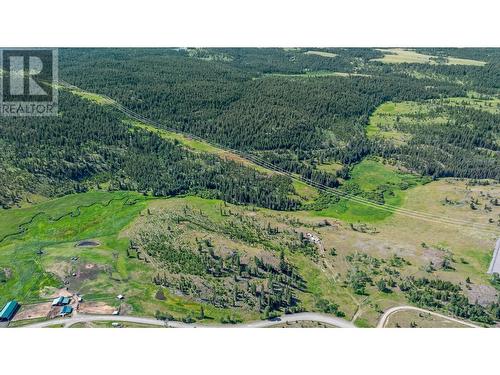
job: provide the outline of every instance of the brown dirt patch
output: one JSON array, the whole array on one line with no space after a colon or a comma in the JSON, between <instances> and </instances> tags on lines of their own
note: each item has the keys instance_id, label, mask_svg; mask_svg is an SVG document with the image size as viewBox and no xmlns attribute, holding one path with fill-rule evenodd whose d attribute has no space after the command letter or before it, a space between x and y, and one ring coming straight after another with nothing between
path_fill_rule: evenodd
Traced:
<instances>
[{"instance_id":1,"label":"brown dirt patch","mask_svg":"<svg viewBox=\"0 0 500 375\"><path fill-rule=\"evenodd\" d=\"M47 266L47 271L54 274L60 278L60 279L64 279L67 275L71 273L71 271L72 265L67 262L57 262L50 264L48 268Z\"/></svg>"},{"instance_id":2,"label":"brown dirt patch","mask_svg":"<svg viewBox=\"0 0 500 375\"><path fill-rule=\"evenodd\" d=\"M483 285L472 284L468 286L471 288L466 290L470 303L475 303L477 300L477 303L483 306L487 306L493 303L498 301L498 295L496 289L491 286Z\"/></svg>"},{"instance_id":3,"label":"brown dirt patch","mask_svg":"<svg viewBox=\"0 0 500 375\"><path fill-rule=\"evenodd\" d=\"M78 269L76 273L76 279L80 281L91 280L95 279L102 270L103 267L99 267L98 265L92 264L86 264L86 265Z\"/></svg>"},{"instance_id":4,"label":"brown dirt patch","mask_svg":"<svg viewBox=\"0 0 500 375\"><path fill-rule=\"evenodd\" d=\"M113 313L116 309L115 307L105 304L107 303L101 302L83 302L79 304L79 309L77 310L81 313L90 314L96 314L109 315Z\"/></svg>"},{"instance_id":5,"label":"brown dirt patch","mask_svg":"<svg viewBox=\"0 0 500 375\"><path fill-rule=\"evenodd\" d=\"M60 296L69 297L73 296L72 295L71 291L70 293L66 288L56 289L58 288L44 288L40 294L41 298L56 298Z\"/></svg>"},{"instance_id":6,"label":"brown dirt patch","mask_svg":"<svg viewBox=\"0 0 500 375\"><path fill-rule=\"evenodd\" d=\"M427 263L431 262L435 267L439 267L440 263L441 265L444 259L445 255L443 251L430 248L426 248L423 252L423 257L422 257Z\"/></svg>"},{"instance_id":7,"label":"brown dirt patch","mask_svg":"<svg viewBox=\"0 0 500 375\"><path fill-rule=\"evenodd\" d=\"M106 271L106 266L102 265L92 264L86 264L84 265L80 265L76 271L74 276L71 272L64 280L67 284L68 288L71 290L77 291L81 288L85 281L92 280L96 279L100 273Z\"/></svg>"},{"instance_id":8,"label":"brown dirt patch","mask_svg":"<svg viewBox=\"0 0 500 375\"><path fill-rule=\"evenodd\" d=\"M29 305L23 305L14 317L12 321L15 321L40 318L48 316L51 309L51 301L46 303L37 304Z\"/></svg>"},{"instance_id":9,"label":"brown dirt patch","mask_svg":"<svg viewBox=\"0 0 500 375\"><path fill-rule=\"evenodd\" d=\"M49 319L53 319L57 317L59 317L59 315L61 308L60 306L53 306L55 307L51 307L49 312L47 316Z\"/></svg>"}]
</instances>

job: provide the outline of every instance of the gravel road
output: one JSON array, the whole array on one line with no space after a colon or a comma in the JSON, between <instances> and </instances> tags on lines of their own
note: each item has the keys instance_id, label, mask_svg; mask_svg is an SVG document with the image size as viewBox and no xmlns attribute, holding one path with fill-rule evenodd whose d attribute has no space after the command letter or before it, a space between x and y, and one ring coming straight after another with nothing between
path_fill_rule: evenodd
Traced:
<instances>
[{"instance_id":1,"label":"gravel road","mask_svg":"<svg viewBox=\"0 0 500 375\"><path fill-rule=\"evenodd\" d=\"M57 319L35 323L23 327L32 328L39 328L62 324L66 327L79 323L102 321L129 322L134 323L144 324L162 327L183 328L218 328L222 327L231 328L263 328L288 322L303 321L315 321L335 326L341 328L355 328L353 323L343 319L322 314L316 313L305 313L290 314L274 319L258 321L233 325L212 325L190 324L174 321L169 321L165 322L152 318L148 318L129 316L103 315L88 315L80 314L74 317Z\"/></svg>"}]
</instances>

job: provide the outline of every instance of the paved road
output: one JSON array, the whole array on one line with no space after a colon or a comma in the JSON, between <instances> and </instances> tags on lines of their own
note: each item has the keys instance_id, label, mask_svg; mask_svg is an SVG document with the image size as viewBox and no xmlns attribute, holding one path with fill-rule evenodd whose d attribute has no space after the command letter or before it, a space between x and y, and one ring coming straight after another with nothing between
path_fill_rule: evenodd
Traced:
<instances>
[{"instance_id":1,"label":"paved road","mask_svg":"<svg viewBox=\"0 0 500 375\"><path fill-rule=\"evenodd\" d=\"M472 328L481 328L480 326L461 320L451 317L447 316L431 311L412 306L397 306L387 310L382 316L379 321L377 328L384 328L390 316L395 313L399 311L406 311L410 310L428 313L435 316L455 322L459 323Z\"/></svg>"},{"instance_id":2,"label":"paved road","mask_svg":"<svg viewBox=\"0 0 500 375\"><path fill-rule=\"evenodd\" d=\"M284 323L288 322L303 321L315 321L335 326L341 328L355 328L353 323L343 319L322 314L316 313L305 313L289 314L276 319L257 321L233 325L212 325L190 324L174 321L165 322L152 318L148 318L129 316L103 315L86 315L80 314L74 317L50 320L36 323L24 326L30 328L39 328L62 324L66 327L79 323L98 321L106 321L127 322L151 325L162 327L168 326L174 328L199 328L222 327L249 328L262 328Z\"/></svg>"},{"instance_id":3,"label":"paved road","mask_svg":"<svg viewBox=\"0 0 500 375\"><path fill-rule=\"evenodd\" d=\"M498 273L500 274L500 238L496 241L496 245L490 265L487 273L489 274Z\"/></svg>"}]
</instances>

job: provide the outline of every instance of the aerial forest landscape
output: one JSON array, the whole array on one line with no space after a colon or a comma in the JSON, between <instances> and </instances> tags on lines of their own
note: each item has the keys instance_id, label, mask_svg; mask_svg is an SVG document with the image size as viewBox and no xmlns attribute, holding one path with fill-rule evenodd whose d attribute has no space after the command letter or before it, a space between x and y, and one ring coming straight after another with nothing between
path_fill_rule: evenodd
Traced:
<instances>
[{"instance_id":1,"label":"aerial forest landscape","mask_svg":"<svg viewBox=\"0 0 500 375\"><path fill-rule=\"evenodd\" d=\"M37 84L58 93L57 114L49 116L0 116L0 328L31 327L97 328L112 327L144 327L407 328L492 328L500 326L500 75L500 48L187 48L58 48L58 80L38 79ZM0 78L10 80L9 72L0 70Z\"/></svg>"}]
</instances>

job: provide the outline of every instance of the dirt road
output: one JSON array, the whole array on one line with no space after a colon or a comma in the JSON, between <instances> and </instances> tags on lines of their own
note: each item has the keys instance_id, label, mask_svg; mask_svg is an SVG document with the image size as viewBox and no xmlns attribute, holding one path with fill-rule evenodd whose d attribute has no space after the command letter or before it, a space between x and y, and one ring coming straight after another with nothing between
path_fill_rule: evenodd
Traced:
<instances>
[{"instance_id":1,"label":"dirt road","mask_svg":"<svg viewBox=\"0 0 500 375\"><path fill-rule=\"evenodd\" d=\"M356 328L353 323L344 319L323 314L317 313L304 312L294 314L284 315L278 318L231 325L227 324L209 325L195 323L191 324L175 321L163 321L152 318L130 316L108 315L101 315L79 314L73 317L50 320L23 326L29 328L42 328L62 324L66 327L79 323L95 322L100 321L128 322L162 327L179 328L264 328L289 322L306 321L311 321L323 323L341 328ZM482 328L475 324L427 310L412 306L397 306L387 310L381 317L376 328L384 328L391 315L397 312L411 310L426 313L464 325L473 328Z\"/></svg>"},{"instance_id":2,"label":"dirt road","mask_svg":"<svg viewBox=\"0 0 500 375\"><path fill-rule=\"evenodd\" d=\"M152 318L148 318L129 316L105 315L90 315L80 314L74 317L50 320L24 326L30 328L42 328L60 324L64 324L64 327L69 327L77 323L83 323L97 321L105 321L128 322L151 325L160 327L183 328L209 328L213 327L240 328L263 328L288 322L303 321L315 321L335 326L341 328L355 328L354 324L346 320L339 318L317 313L305 313L290 314L274 319L258 321L233 325L214 325L190 324L174 321L169 321L165 322Z\"/></svg>"},{"instance_id":3,"label":"dirt road","mask_svg":"<svg viewBox=\"0 0 500 375\"><path fill-rule=\"evenodd\" d=\"M426 313L445 319L473 328L481 328L480 326L461 320L451 317L447 316L431 311L411 306L397 306L392 308L391 308L384 312L379 321L377 328L384 328L390 316L395 313L399 311L406 311L411 310Z\"/></svg>"}]
</instances>

